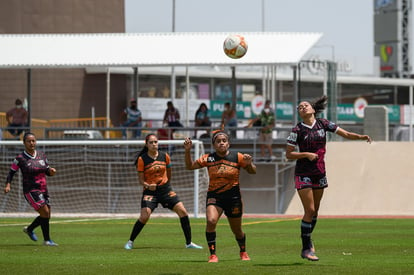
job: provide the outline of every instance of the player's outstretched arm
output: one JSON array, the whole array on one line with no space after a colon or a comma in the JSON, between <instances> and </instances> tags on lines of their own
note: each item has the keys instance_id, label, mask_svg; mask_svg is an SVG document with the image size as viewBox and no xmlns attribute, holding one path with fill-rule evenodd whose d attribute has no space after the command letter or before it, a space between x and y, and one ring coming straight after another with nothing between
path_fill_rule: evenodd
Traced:
<instances>
[{"instance_id":1,"label":"player's outstretched arm","mask_svg":"<svg viewBox=\"0 0 414 275\"><path fill-rule=\"evenodd\" d=\"M243 159L247 165L246 164L245 170L250 174L256 174L256 167L254 163L252 161L252 156L248 154L243 154Z\"/></svg>"},{"instance_id":2,"label":"player's outstretched arm","mask_svg":"<svg viewBox=\"0 0 414 275\"><path fill-rule=\"evenodd\" d=\"M347 139L354 140L365 140L369 143L373 142L372 141L371 137L367 135L362 135L355 133L347 131L341 128L337 128L339 129L335 132L339 135Z\"/></svg>"},{"instance_id":3,"label":"player's outstretched arm","mask_svg":"<svg viewBox=\"0 0 414 275\"><path fill-rule=\"evenodd\" d=\"M185 157L185 161L186 169L191 170L193 170L201 168L197 162L192 160L191 154L192 142L190 138L188 137L186 137L184 141Z\"/></svg>"}]
</instances>

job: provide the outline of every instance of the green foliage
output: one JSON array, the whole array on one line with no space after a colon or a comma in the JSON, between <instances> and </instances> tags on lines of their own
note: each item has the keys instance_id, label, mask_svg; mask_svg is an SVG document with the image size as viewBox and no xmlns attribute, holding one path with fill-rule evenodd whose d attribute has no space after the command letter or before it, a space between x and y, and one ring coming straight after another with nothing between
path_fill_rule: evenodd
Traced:
<instances>
[{"instance_id":1,"label":"green foliage","mask_svg":"<svg viewBox=\"0 0 414 275\"><path fill-rule=\"evenodd\" d=\"M247 250L252 260L248 262L240 262L237 244L224 217L217 228L217 253L220 263L206 263L209 255L205 239L205 219L191 219L194 242L204 246L203 250L184 249L184 239L178 218L152 218L135 241L135 249L127 251L123 249L135 221L130 219L73 219L53 218L51 226L52 239L60 245L56 247L42 247L40 227L36 231L40 241L32 242L22 231L23 227L32 221L28 218L2 218L0 222L0 269L2 274L187 274L369 274L414 274L414 219L320 219L313 234L314 243L320 262L310 262L300 258L300 219L283 218L279 219L244 219L243 228L247 236Z\"/></svg>"}]
</instances>

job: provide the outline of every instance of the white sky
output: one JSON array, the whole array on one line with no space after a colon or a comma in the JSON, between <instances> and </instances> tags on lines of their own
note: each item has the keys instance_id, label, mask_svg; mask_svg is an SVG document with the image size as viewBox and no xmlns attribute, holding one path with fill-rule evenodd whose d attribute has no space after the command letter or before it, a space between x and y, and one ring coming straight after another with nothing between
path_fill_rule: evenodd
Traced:
<instances>
[{"instance_id":1,"label":"white sky","mask_svg":"<svg viewBox=\"0 0 414 275\"><path fill-rule=\"evenodd\" d=\"M373 70L374 54L373 29L373 0L244 0L175 0L175 32L244 32L267 31L276 32L280 31L287 32L322 32L323 36L319 43L320 47L313 49L312 53L320 56L322 60L334 56L336 61L350 63L354 74L372 74ZM173 0L125 0L126 32L171 32L173 28ZM262 9L263 2L265 8L263 14Z\"/></svg>"}]
</instances>

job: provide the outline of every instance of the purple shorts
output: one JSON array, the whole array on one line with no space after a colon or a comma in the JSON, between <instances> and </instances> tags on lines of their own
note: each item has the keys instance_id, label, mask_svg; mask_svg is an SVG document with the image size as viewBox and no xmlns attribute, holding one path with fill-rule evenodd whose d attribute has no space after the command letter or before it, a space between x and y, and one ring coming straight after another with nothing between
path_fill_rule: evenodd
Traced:
<instances>
[{"instance_id":1,"label":"purple shorts","mask_svg":"<svg viewBox=\"0 0 414 275\"><path fill-rule=\"evenodd\" d=\"M45 205L49 205L49 195L48 197L47 193L44 193L39 190L33 190L28 193L25 193L24 196L26 200L36 211L38 210Z\"/></svg>"},{"instance_id":2,"label":"purple shorts","mask_svg":"<svg viewBox=\"0 0 414 275\"><path fill-rule=\"evenodd\" d=\"M320 175L316 176L309 176L311 177L303 176L295 176L295 187L297 190L306 189L304 188L320 189L328 187L328 184L327 179L325 175Z\"/></svg>"}]
</instances>

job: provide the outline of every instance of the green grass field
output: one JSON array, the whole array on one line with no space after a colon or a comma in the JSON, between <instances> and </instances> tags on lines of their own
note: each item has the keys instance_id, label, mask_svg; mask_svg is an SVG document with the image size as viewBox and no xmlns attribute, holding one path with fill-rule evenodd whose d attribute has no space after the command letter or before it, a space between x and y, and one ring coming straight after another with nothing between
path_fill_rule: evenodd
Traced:
<instances>
[{"instance_id":1,"label":"green grass field","mask_svg":"<svg viewBox=\"0 0 414 275\"><path fill-rule=\"evenodd\" d=\"M232 235L226 219L222 218L217 229L217 253L220 263L207 263L208 254L204 233L205 219L191 219L193 235L193 241L204 246L202 250L185 249L183 236L178 218L152 218L135 242L135 249L127 251L123 248L135 221L131 219L86 219L52 218L51 235L53 240L58 243L59 247L43 247L41 241L33 242L22 231L23 226L28 225L33 218L1 218L0 223L0 274L228 274L414 274L414 219L345 219L321 218L313 235L316 251L321 261L311 262L300 258L301 244L299 234L299 218L261 219L245 218L243 228L247 235L247 250L252 260L248 262L239 261L238 246ZM41 240L41 232L39 227L35 232Z\"/></svg>"}]
</instances>

